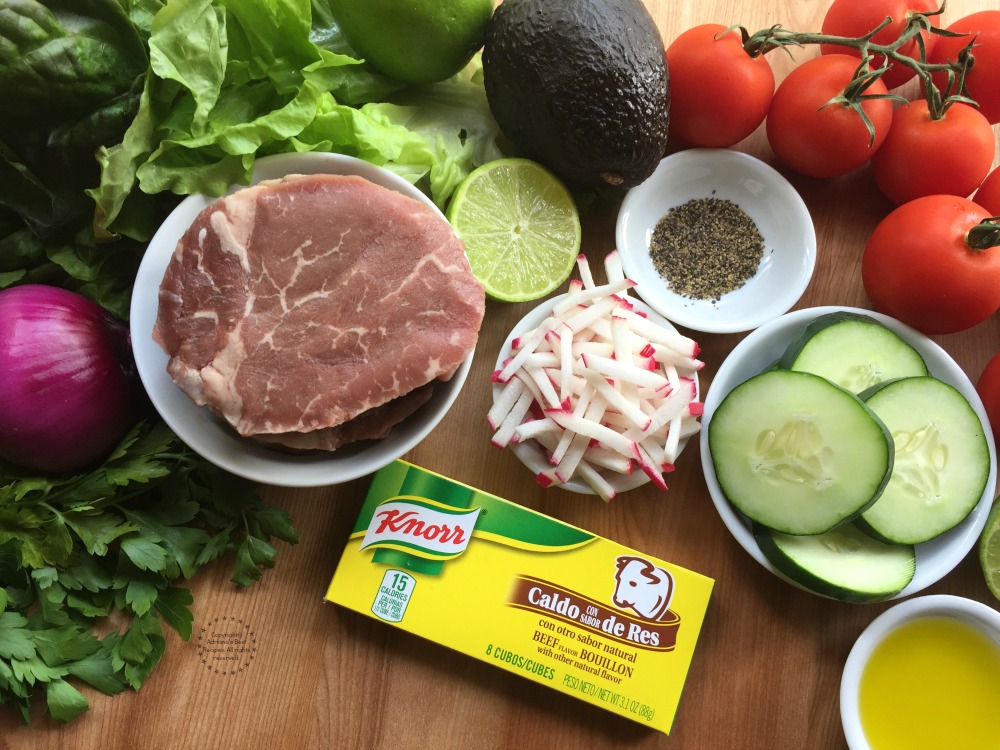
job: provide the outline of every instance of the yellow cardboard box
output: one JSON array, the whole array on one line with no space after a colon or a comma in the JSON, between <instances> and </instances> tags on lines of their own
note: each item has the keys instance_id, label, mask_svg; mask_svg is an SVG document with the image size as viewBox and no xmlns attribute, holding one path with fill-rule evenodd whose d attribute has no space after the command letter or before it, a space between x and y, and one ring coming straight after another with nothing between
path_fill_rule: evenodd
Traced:
<instances>
[{"instance_id":1,"label":"yellow cardboard box","mask_svg":"<svg viewBox=\"0 0 1000 750\"><path fill-rule=\"evenodd\" d=\"M669 734L711 595L713 580L408 463L399 460L376 474L325 598Z\"/></svg>"}]
</instances>

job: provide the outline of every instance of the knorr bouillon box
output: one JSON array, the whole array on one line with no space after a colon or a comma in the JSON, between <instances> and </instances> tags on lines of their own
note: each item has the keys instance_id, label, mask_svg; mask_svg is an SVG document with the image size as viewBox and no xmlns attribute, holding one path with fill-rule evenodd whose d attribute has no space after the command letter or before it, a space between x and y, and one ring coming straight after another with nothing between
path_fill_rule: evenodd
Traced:
<instances>
[{"instance_id":1,"label":"knorr bouillon box","mask_svg":"<svg viewBox=\"0 0 1000 750\"><path fill-rule=\"evenodd\" d=\"M712 579L646 555L518 505L399 460L376 474L325 598L667 733L671 728L713 586Z\"/></svg>"}]
</instances>

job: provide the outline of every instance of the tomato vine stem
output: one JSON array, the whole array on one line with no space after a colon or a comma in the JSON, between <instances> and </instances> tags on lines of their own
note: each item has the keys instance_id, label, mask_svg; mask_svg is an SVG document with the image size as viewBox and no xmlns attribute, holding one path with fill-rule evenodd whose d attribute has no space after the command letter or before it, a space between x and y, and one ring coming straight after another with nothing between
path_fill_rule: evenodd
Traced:
<instances>
[{"instance_id":1,"label":"tomato vine stem","mask_svg":"<svg viewBox=\"0 0 1000 750\"><path fill-rule=\"evenodd\" d=\"M974 250L984 250L1000 246L1000 216L984 219L978 224L970 229L966 236L966 242L969 247Z\"/></svg>"},{"instance_id":2,"label":"tomato vine stem","mask_svg":"<svg viewBox=\"0 0 1000 750\"><path fill-rule=\"evenodd\" d=\"M750 57L757 57L779 48L791 55L790 48L819 44L846 47L859 51L861 62L853 80L845 88L844 93L827 104L847 105L859 112L873 134L871 125L860 106L867 95L863 93L895 63L912 69L920 81L932 119L940 119L953 103L962 102L978 108L978 104L966 94L965 75L974 63L975 37L971 38L956 59L941 63L930 63L927 59L923 33L953 37L969 36L935 27L929 19L944 12L945 6L943 2L937 10L922 13L910 12L905 28L896 39L887 43L876 43L873 38L893 21L888 16L876 27L864 35L853 37L789 30L777 25L751 33L742 26L731 27L740 30L744 49ZM947 83L940 90L932 78L935 73L943 73ZM917 50L915 57L900 51L912 42ZM891 98L905 101L905 96L890 95L870 95L876 98ZM880 56L884 61L880 66L872 68L873 61Z\"/></svg>"}]
</instances>

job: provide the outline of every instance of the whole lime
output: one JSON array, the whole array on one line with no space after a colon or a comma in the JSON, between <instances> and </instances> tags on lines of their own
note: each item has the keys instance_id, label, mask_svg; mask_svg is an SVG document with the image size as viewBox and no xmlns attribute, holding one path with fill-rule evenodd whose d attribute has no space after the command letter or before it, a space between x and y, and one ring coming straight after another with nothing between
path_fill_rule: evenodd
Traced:
<instances>
[{"instance_id":1,"label":"whole lime","mask_svg":"<svg viewBox=\"0 0 1000 750\"><path fill-rule=\"evenodd\" d=\"M401 82L423 84L443 80L461 71L483 44L487 25L493 13L493 0L330 0L330 6L347 41L355 51L380 72Z\"/></svg>"}]
</instances>

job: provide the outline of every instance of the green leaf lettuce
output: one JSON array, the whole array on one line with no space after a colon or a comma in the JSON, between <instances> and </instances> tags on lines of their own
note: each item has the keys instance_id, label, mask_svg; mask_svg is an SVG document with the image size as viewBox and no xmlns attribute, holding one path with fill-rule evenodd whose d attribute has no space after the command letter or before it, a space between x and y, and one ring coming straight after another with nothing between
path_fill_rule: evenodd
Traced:
<instances>
[{"instance_id":1,"label":"green leaf lettuce","mask_svg":"<svg viewBox=\"0 0 1000 750\"><path fill-rule=\"evenodd\" d=\"M328 151L351 155L388 168L424 189L442 207L461 180L473 167L500 156L495 141L498 130L488 107L475 62L467 72L437 85L407 88L377 74L345 48L334 23L322 3L303 0L170 0L152 19L149 41L150 62L136 116L120 144L100 150L101 185L88 193L96 200L101 225L110 233L148 240L155 228L150 197L160 193L221 195L232 185L250 182L255 157L285 152Z\"/></svg>"}]
</instances>

